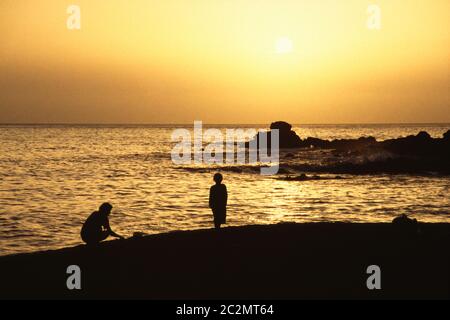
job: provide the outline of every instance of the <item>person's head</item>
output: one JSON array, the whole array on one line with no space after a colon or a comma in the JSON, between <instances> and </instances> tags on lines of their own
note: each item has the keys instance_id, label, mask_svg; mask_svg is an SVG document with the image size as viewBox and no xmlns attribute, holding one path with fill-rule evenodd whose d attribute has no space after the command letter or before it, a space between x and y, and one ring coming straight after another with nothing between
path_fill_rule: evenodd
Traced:
<instances>
[{"instance_id":1,"label":"person's head","mask_svg":"<svg viewBox=\"0 0 450 320\"><path fill-rule=\"evenodd\" d=\"M216 184L220 184L222 182L223 178L222 174L218 173L217 172L214 176L214 178L213 178L216 183Z\"/></svg>"},{"instance_id":2,"label":"person's head","mask_svg":"<svg viewBox=\"0 0 450 320\"><path fill-rule=\"evenodd\" d=\"M106 202L102 204L99 208L99 212L104 214L108 215L110 214L113 207L111 207L113 206L109 203Z\"/></svg>"}]
</instances>

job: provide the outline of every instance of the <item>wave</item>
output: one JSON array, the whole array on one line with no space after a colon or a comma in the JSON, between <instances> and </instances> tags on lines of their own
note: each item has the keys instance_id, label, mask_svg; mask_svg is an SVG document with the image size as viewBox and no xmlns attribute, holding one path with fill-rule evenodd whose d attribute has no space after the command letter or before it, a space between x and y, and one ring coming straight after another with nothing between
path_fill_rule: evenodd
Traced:
<instances>
[{"instance_id":1,"label":"wave","mask_svg":"<svg viewBox=\"0 0 450 320\"><path fill-rule=\"evenodd\" d=\"M300 156L294 159L281 159L278 174L297 175L304 173L347 174L359 175L362 174L401 174L438 175L445 176L450 175L450 166L447 160L437 157L425 157L399 156L391 154L387 152L379 152L381 153L361 154L355 155L351 154L343 156L314 157L304 158ZM203 166L199 167L191 166L180 166L178 169L194 172L208 173L219 170L226 172L240 173L259 174L262 167L267 167L267 165L250 165L225 165Z\"/></svg>"}]
</instances>

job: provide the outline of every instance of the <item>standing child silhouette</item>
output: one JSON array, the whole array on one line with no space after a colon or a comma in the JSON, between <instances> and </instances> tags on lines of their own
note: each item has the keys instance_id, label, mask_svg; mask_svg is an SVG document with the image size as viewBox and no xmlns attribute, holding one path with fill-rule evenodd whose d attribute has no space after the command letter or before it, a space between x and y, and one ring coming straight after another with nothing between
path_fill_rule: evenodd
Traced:
<instances>
[{"instance_id":1,"label":"standing child silhouette","mask_svg":"<svg viewBox=\"0 0 450 320\"><path fill-rule=\"evenodd\" d=\"M221 183L223 179L223 175L217 172L214 176L215 185L211 186L210 190L209 199L209 206L212 210L214 218L214 225L216 229L220 229L221 224L226 224L226 213L227 199L228 195L227 193L227 189L225 185Z\"/></svg>"}]
</instances>

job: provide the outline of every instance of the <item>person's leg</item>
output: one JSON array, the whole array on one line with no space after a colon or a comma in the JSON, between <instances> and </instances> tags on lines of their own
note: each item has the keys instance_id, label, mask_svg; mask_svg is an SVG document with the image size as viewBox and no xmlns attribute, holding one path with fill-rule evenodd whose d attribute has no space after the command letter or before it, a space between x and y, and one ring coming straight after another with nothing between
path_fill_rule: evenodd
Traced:
<instances>
[{"instance_id":1,"label":"person's leg","mask_svg":"<svg viewBox=\"0 0 450 320\"><path fill-rule=\"evenodd\" d=\"M213 213L213 220L215 229L219 229L220 227L220 221L217 209L212 209Z\"/></svg>"},{"instance_id":2,"label":"person's leg","mask_svg":"<svg viewBox=\"0 0 450 320\"><path fill-rule=\"evenodd\" d=\"M109 236L109 232L107 231L102 231L99 242L103 241L104 240Z\"/></svg>"},{"instance_id":3,"label":"person's leg","mask_svg":"<svg viewBox=\"0 0 450 320\"><path fill-rule=\"evenodd\" d=\"M226 213L225 208L219 208L221 209L216 209L215 216L215 221L217 221L219 225L227 223L225 222L226 218Z\"/></svg>"},{"instance_id":4,"label":"person's leg","mask_svg":"<svg viewBox=\"0 0 450 320\"><path fill-rule=\"evenodd\" d=\"M109 236L109 232L107 231L103 231L101 232L96 234L92 234L85 238L87 239L83 240L89 245L94 245L99 243L104 240Z\"/></svg>"}]
</instances>

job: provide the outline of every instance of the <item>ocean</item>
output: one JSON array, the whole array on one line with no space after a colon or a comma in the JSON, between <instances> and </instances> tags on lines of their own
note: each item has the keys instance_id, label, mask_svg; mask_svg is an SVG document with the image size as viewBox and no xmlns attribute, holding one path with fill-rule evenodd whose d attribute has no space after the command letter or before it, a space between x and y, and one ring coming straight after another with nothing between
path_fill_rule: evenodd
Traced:
<instances>
[{"instance_id":1,"label":"ocean","mask_svg":"<svg viewBox=\"0 0 450 320\"><path fill-rule=\"evenodd\" d=\"M193 124L180 125L0 125L0 255L52 249L81 244L79 233L83 222L102 203L108 200L114 207L110 220L113 230L125 236L132 236L136 231L149 234L180 230L212 228L212 215L208 206L209 187L213 184L212 175L218 170L223 172L229 195L227 222L230 226L287 222L389 222L396 216L404 213L423 222L450 222L450 177L434 174L382 174L362 175L340 174L338 179L333 179L334 175L320 174L331 179L300 181L285 181L272 176L262 176L254 167L242 166L174 165L170 153L174 145L170 137L175 128L186 128L192 130ZM427 131L432 137L439 137L450 128L450 124L401 124L375 125L293 125L294 129L301 138L314 137L325 139L356 138L363 136L373 136L379 141ZM318 152L299 152L293 161L300 163L321 163L330 153ZM204 127L229 128L256 128L267 129L268 125L210 125Z\"/></svg>"}]
</instances>

